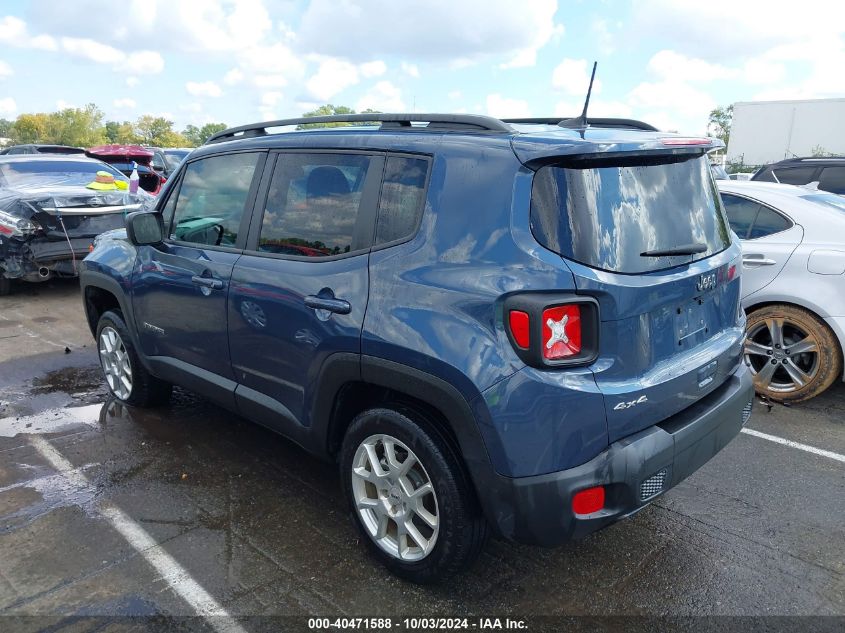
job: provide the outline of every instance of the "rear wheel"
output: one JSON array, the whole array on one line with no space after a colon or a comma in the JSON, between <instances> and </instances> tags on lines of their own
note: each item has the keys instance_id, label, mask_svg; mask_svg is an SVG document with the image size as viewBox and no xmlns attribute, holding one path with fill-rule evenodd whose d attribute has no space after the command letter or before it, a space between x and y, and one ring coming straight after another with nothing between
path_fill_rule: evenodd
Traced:
<instances>
[{"instance_id":1,"label":"rear wheel","mask_svg":"<svg viewBox=\"0 0 845 633\"><path fill-rule=\"evenodd\" d=\"M171 385L151 375L141 363L120 311L115 310L105 312L99 319L96 334L99 359L110 391L119 400L133 406L146 407L162 404L169 399L172 389Z\"/></svg>"},{"instance_id":2,"label":"rear wheel","mask_svg":"<svg viewBox=\"0 0 845 633\"><path fill-rule=\"evenodd\" d=\"M486 541L488 531L486 522L479 510L470 482L449 442L421 417L391 409L371 409L358 415L348 429L341 451L341 475L353 520L374 555L394 573L412 582L425 583L437 581L463 570L475 559Z\"/></svg>"},{"instance_id":3,"label":"rear wheel","mask_svg":"<svg viewBox=\"0 0 845 633\"><path fill-rule=\"evenodd\" d=\"M839 377L842 371L842 361L840 348L834 334L826 324L813 314L799 307L786 305L769 305L749 313L744 351L745 360L753 374L755 388L758 393L776 401L797 402L812 398L824 391Z\"/></svg>"}]
</instances>

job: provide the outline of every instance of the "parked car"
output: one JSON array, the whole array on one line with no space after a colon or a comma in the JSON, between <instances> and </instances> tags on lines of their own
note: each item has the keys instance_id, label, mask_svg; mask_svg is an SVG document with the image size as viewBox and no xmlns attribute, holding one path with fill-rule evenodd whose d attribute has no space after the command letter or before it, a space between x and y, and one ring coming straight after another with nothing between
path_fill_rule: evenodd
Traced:
<instances>
[{"instance_id":1,"label":"parked car","mask_svg":"<svg viewBox=\"0 0 845 633\"><path fill-rule=\"evenodd\" d=\"M751 179L754 173L751 172L738 172L734 173L728 175L730 180L746 181Z\"/></svg>"},{"instance_id":2,"label":"parked car","mask_svg":"<svg viewBox=\"0 0 845 633\"><path fill-rule=\"evenodd\" d=\"M125 239L106 234L83 263L81 278L85 310L111 394L128 405L147 406L167 400L173 384L183 385L288 437L315 454L337 461L351 513L364 543L395 573L417 582L431 581L462 569L478 554L489 531L519 542L551 546L586 535L634 513L704 464L737 434L751 413L753 388L742 358L745 318L740 306L740 244L732 238L705 155L714 142L658 132L647 124L629 120L589 119L590 127L565 121L514 123L479 115L368 114L273 121L226 130L192 153L167 183L153 213L129 215ZM267 128L369 120L381 124L272 133Z\"/></svg>"},{"instance_id":3,"label":"parked car","mask_svg":"<svg viewBox=\"0 0 845 633\"><path fill-rule=\"evenodd\" d=\"M845 341L845 215L845 197L795 186L755 182L719 181L719 189L732 228L742 241L743 256L742 301L748 316L748 332L745 347L745 359L752 372L757 391L772 400L797 402L817 396L842 376L842 352Z\"/></svg>"},{"instance_id":4,"label":"parked car","mask_svg":"<svg viewBox=\"0 0 845 633\"><path fill-rule=\"evenodd\" d=\"M23 144L8 147L0 151L0 155L37 154L84 154L85 150L83 148L59 145L41 144Z\"/></svg>"},{"instance_id":5,"label":"parked car","mask_svg":"<svg viewBox=\"0 0 845 633\"><path fill-rule=\"evenodd\" d=\"M85 151L86 155L110 164L125 175L130 176L134 168L137 167L139 178L139 187L153 195L157 195L165 181L165 177L155 171L152 167L153 152L147 148L137 145L122 145L113 144L93 147Z\"/></svg>"},{"instance_id":6,"label":"parked car","mask_svg":"<svg viewBox=\"0 0 845 633\"><path fill-rule=\"evenodd\" d=\"M150 207L152 198L143 191L133 195L112 185L100 184L92 185L98 178L104 182L127 181L121 173L104 163L81 156L0 156L0 295L7 295L11 289L11 280L44 281L54 276L75 276L82 259L86 256L94 238L100 233L124 226L125 213Z\"/></svg>"},{"instance_id":7,"label":"parked car","mask_svg":"<svg viewBox=\"0 0 845 633\"><path fill-rule=\"evenodd\" d=\"M845 194L845 157L800 157L782 161L761 167L751 178L752 181L771 182L795 185L804 185L812 183L818 183L818 189L838 194Z\"/></svg>"},{"instance_id":8,"label":"parked car","mask_svg":"<svg viewBox=\"0 0 845 633\"><path fill-rule=\"evenodd\" d=\"M181 162L192 150L192 148L171 148L145 147L153 153L151 164L152 168L166 179L170 177Z\"/></svg>"}]
</instances>

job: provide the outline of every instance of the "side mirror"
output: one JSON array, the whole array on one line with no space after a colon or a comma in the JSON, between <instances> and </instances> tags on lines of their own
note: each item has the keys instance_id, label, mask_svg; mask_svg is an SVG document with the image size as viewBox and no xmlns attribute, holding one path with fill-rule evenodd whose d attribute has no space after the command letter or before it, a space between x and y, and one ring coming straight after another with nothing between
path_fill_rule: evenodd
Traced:
<instances>
[{"instance_id":1,"label":"side mirror","mask_svg":"<svg viewBox=\"0 0 845 633\"><path fill-rule=\"evenodd\" d=\"M160 213L141 211L129 214L126 219L126 224L127 236L130 242L136 246L157 244L163 242L163 222Z\"/></svg>"}]
</instances>

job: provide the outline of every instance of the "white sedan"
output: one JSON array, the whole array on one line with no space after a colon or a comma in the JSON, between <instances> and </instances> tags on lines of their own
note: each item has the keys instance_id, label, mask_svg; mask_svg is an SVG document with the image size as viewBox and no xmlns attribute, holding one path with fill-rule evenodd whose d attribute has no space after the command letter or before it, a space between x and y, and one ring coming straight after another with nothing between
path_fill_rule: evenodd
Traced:
<instances>
[{"instance_id":1,"label":"white sedan","mask_svg":"<svg viewBox=\"0 0 845 633\"><path fill-rule=\"evenodd\" d=\"M845 346L845 197L791 185L727 180L717 182L731 227L743 242L742 303L748 317L745 360L751 369L757 392L774 400L795 402L815 397L842 376L842 351Z\"/></svg>"}]
</instances>

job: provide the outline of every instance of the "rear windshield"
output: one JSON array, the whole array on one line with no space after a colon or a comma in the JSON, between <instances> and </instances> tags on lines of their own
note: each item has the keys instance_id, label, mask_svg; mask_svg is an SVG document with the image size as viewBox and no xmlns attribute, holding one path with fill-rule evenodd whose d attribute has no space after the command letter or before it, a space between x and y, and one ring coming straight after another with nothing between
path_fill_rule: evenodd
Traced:
<instances>
[{"instance_id":1,"label":"rear windshield","mask_svg":"<svg viewBox=\"0 0 845 633\"><path fill-rule=\"evenodd\" d=\"M545 247L567 258L594 268L621 273L641 273L669 268L708 257L727 248L730 243L729 230L717 191L712 179L708 159L701 157L684 158L670 157L656 164L653 158L648 165L605 166L584 168L555 165L541 167L534 178L531 207L531 225L534 236ZM645 256L645 252L675 249L693 244L703 251L692 254L663 256Z\"/></svg>"}]
</instances>

